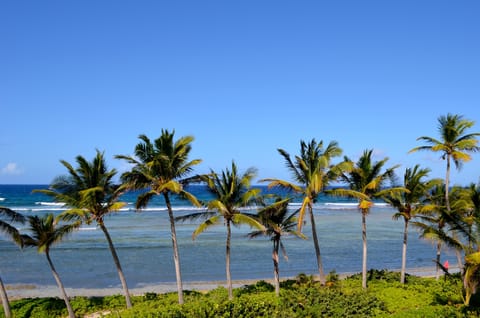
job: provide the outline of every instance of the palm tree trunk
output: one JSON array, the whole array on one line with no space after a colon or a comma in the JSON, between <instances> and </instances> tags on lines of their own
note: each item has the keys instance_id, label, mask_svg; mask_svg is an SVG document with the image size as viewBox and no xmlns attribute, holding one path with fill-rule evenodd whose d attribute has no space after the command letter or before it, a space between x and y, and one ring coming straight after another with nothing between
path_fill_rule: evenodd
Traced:
<instances>
[{"instance_id":1,"label":"palm tree trunk","mask_svg":"<svg viewBox=\"0 0 480 318\"><path fill-rule=\"evenodd\" d=\"M457 264L460 272L463 277L463 268L464 268L462 259L462 255L461 250L460 251L457 247L455 250L456 257L457 259ZM453 238L457 239L457 235L454 231L453 234Z\"/></svg>"},{"instance_id":2,"label":"palm tree trunk","mask_svg":"<svg viewBox=\"0 0 480 318\"><path fill-rule=\"evenodd\" d=\"M98 222L98 223L104 234L107 240L109 248L111 252L120 280L122 285L125 298L127 308L131 308L133 306L132 305L128 288L127 284L117 253L112 240L106 227L103 222Z\"/></svg>"},{"instance_id":3,"label":"palm tree trunk","mask_svg":"<svg viewBox=\"0 0 480 318\"><path fill-rule=\"evenodd\" d=\"M279 267L279 247L280 243L279 239L275 238L274 237L273 244L273 248L272 257L274 268L274 275L275 293L277 297L279 296L280 292L280 288Z\"/></svg>"},{"instance_id":4,"label":"palm tree trunk","mask_svg":"<svg viewBox=\"0 0 480 318\"><path fill-rule=\"evenodd\" d=\"M439 279L440 275L440 266L439 266L441 258L441 242L438 242L437 244L436 261L436 276L435 276L437 280Z\"/></svg>"},{"instance_id":5,"label":"palm tree trunk","mask_svg":"<svg viewBox=\"0 0 480 318\"><path fill-rule=\"evenodd\" d=\"M366 215L366 211L362 211L362 232L363 250L362 271L362 288L366 289L367 287L367 242Z\"/></svg>"},{"instance_id":6,"label":"palm tree trunk","mask_svg":"<svg viewBox=\"0 0 480 318\"><path fill-rule=\"evenodd\" d=\"M402 260L401 275L400 280L401 284L404 284L405 282L406 262L407 250L408 230L408 223L409 223L408 219L405 219L404 230L403 244L402 255Z\"/></svg>"},{"instance_id":7,"label":"palm tree trunk","mask_svg":"<svg viewBox=\"0 0 480 318\"><path fill-rule=\"evenodd\" d=\"M227 220L227 230L226 251L226 274L228 291L228 295L230 300L234 299L233 298L233 293L231 277L230 264L230 249L231 231L231 227L230 220Z\"/></svg>"},{"instance_id":8,"label":"palm tree trunk","mask_svg":"<svg viewBox=\"0 0 480 318\"><path fill-rule=\"evenodd\" d=\"M450 175L451 165L450 160L451 156L449 153L447 156L447 167L446 171L445 188L445 200L448 214L449 213L450 215L451 210L449 196L449 191ZM455 252L457 260L457 264L461 273L463 273L463 266L462 257L461 253L459 249L455 249ZM456 235L454 231L454 238L456 238Z\"/></svg>"},{"instance_id":9,"label":"palm tree trunk","mask_svg":"<svg viewBox=\"0 0 480 318\"><path fill-rule=\"evenodd\" d=\"M313 238L316 255L319 274L320 283L323 285L325 284L325 276L323 268L323 266L321 258L320 249L316 228L315 219L313 214L313 210L311 205L309 205L309 210L310 218L312 229L312 236Z\"/></svg>"},{"instance_id":10,"label":"palm tree trunk","mask_svg":"<svg viewBox=\"0 0 480 318\"><path fill-rule=\"evenodd\" d=\"M68 313L70 318L75 318L75 315L70 303L62 282L60 278L60 277L56 271L52 261L51 260L48 249L45 252L47 259L51 269L53 275L61 292L63 298L67 308Z\"/></svg>"},{"instance_id":11,"label":"palm tree trunk","mask_svg":"<svg viewBox=\"0 0 480 318\"><path fill-rule=\"evenodd\" d=\"M4 313L6 318L11 318L12 316L11 309L6 291L5 287L1 278L0 276L0 296L2 304L4 309Z\"/></svg>"},{"instance_id":12,"label":"palm tree trunk","mask_svg":"<svg viewBox=\"0 0 480 318\"><path fill-rule=\"evenodd\" d=\"M180 260L176 234L175 223L172 207L167 193L164 193L164 196L168 211L171 231L171 235L173 252L174 263L175 269L177 286L178 300L179 304L184 304L183 291L183 284L181 275Z\"/></svg>"},{"instance_id":13,"label":"palm tree trunk","mask_svg":"<svg viewBox=\"0 0 480 318\"><path fill-rule=\"evenodd\" d=\"M450 155L447 155L447 167L446 171L445 188L445 200L448 213L452 209L450 208L449 195L449 186L450 168Z\"/></svg>"}]
</instances>

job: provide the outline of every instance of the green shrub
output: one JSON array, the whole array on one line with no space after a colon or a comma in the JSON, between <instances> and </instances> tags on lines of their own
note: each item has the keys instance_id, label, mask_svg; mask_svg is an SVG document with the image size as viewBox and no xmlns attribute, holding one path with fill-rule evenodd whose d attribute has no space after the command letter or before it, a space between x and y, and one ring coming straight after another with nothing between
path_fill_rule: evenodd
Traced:
<instances>
[{"instance_id":1,"label":"green shrub","mask_svg":"<svg viewBox=\"0 0 480 318\"><path fill-rule=\"evenodd\" d=\"M248 294L266 292L271 292L275 289L273 285L263 280L261 280L251 285L246 285L238 289L236 289L234 295L236 296L240 296L244 294Z\"/></svg>"},{"instance_id":2,"label":"green shrub","mask_svg":"<svg viewBox=\"0 0 480 318\"><path fill-rule=\"evenodd\" d=\"M335 283L339 281L339 275L335 272L337 271L333 270L329 272L329 273L326 277L326 282L329 283Z\"/></svg>"},{"instance_id":3,"label":"green shrub","mask_svg":"<svg viewBox=\"0 0 480 318\"><path fill-rule=\"evenodd\" d=\"M11 307L14 317L31 317L46 318L66 316L68 315L65 303L63 299L57 298L52 298L29 298L16 301L11 303Z\"/></svg>"}]
</instances>

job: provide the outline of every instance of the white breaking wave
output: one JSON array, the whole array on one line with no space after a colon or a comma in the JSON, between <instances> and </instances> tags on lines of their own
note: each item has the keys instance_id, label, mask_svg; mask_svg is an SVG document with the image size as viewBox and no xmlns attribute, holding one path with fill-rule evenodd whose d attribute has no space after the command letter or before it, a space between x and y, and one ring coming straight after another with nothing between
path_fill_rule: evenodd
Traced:
<instances>
[{"instance_id":1,"label":"white breaking wave","mask_svg":"<svg viewBox=\"0 0 480 318\"><path fill-rule=\"evenodd\" d=\"M38 205L51 206L63 206L66 204L62 202L36 202L34 203Z\"/></svg>"},{"instance_id":2,"label":"white breaking wave","mask_svg":"<svg viewBox=\"0 0 480 318\"><path fill-rule=\"evenodd\" d=\"M325 205L330 206L355 206L355 207L359 204L357 203L336 203L328 202L326 203L325 204Z\"/></svg>"},{"instance_id":3,"label":"white breaking wave","mask_svg":"<svg viewBox=\"0 0 480 318\"><path fill-rule=\"evenodd\" d=\"M174 207L176 206L172 207L172 208L174 212L177 211L202 211L206 209L207 208L201 207L184 206L178 207ZM155 211L159 212L168 211L167 207L149 207L141 209L137 210L140 212L144 211L147 212ZM136 211L136 209L135 208L131 208L126 210L132 211Z\"/></svg>"},{"instance_id":4,"label":"white breaking wave","mask_svg":"<svg viewBox=\"0 0 480 318\"><path fill-rule=\"evenodd\" d=\"M79 230L82 231L93 231L97 230L97 227L80 227Z\"/></svg>"},{"instance_id":5,"label":"white breaking wave","mask_svg":"<svg viewBox=\"0 0 480 318\"><path fill-rule=\"evenodd\" d=\"M0 201L4 201L5 199L6 198L1 198L0 196Z\"/></svg>"}]
</instances>

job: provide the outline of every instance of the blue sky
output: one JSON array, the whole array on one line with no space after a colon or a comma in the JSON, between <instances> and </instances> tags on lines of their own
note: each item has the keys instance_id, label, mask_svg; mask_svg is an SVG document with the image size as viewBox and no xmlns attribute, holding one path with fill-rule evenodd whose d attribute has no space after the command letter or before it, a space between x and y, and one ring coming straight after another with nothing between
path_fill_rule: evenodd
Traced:
<instances>
[{"instance_id":1,"label":"blue sky","mask_svg":"<svg viewBox=\"0 0 480 318\"><path fill-rule=\"evenodd\" d=\"M63 159L73 163L78 154L91 160L97 148L104 151L110 167L123 171L128 168L123 162L113 159L115 154L131 154L140 133L157 139L162 128L176 131L177 136L191 135L195 137L191 157L204 159L197 172L225 169L234 159L240 169L256 166L259 178L290 178L277 149L283 148L293 155L298 152L300 140L337 140L346 155L355 159L366 149L374 148L378 159L389 157L388 163L402 165L398 172L417 163L432 168L432 177L444 177L445 165L438 155L428 153L406 154L412 148L422 144L415 139L420 136L437 137L437 117L450 113L461 114L477 123L470 132L480 132L480 2L476 0L456 1L369 1L47 1L2 1L0 5L0 114L0 184L47 183L66 171L58 160ZM480 154L475 154L459 173L453 173L452 182L458 184L477 182L480 176Z\"/></svg>"}]
</instances>

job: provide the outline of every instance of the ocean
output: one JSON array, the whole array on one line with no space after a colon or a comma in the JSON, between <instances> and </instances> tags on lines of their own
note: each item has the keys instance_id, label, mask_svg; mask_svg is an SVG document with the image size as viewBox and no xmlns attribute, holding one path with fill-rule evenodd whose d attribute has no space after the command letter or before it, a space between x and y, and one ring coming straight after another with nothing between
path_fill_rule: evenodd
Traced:
<instances>
[{"instance_id":1,"label":"ocean","mask_svg":"<svg viewBox=\"0 0 480 318\"><path fill-rule=\"evenodd\" d=\"M135 210L136 193L127 193L121 199L128 204L123 210L106 217L105 222L114 242L129 286L131 288L174 282L175 278L168 216L162 197L154 198L146 209L139 212ZM75 288L100 288L119 287L120 283L103 233L94 224L83 226L51 249L51 257L66 287ZM333 270L339 273L361 273L362 252L361 217L354 201L343 198L320 197L314 209L323 263L326 274ZM213 227L192 240L192 233L200 221L176 223L183 281L188 282L225 280L225 250L226 228L222 226ZM368 268L398 270L401 266L401 255L404 220L392 220L394 209L383 203L374 205L367 219ZM44 255L31 248L22 250L0 233L0 275L6 285L27 284L38 286L56 285ZM273 267L271 257L272 243L267 237L250 239L246 236L250 231L249 226L233 227L231 247L231 271L233 280L254 279L269 279L273 277ZM52 213L58 214L65 209L41 193L32 193L32 189L45 189L48 185L0 185L0 206L4 206L26 215ZM293 277L300 273L317 274L314 248L309 223L304 226L305 240L293 237L282 238L289 258L280 260L280 277ZM434 267L435 247L431 242L420 239L415 229L410 228L407 265L408 269ZM203 210L192 206L187 202L173 196L174 212L176 216L197 212ZM204 186L196 185L187 189L200 199L207 200L209 195ZM456 264L453 252L445 251L442 256L443 261L448 259L451 264ZM298 198L291 205L292 211L300 206ZM21 231L26 231L26 226L20 226ZM263 192L267 191L266 187L260 186Z\"/></svg>"}]
</instances>

